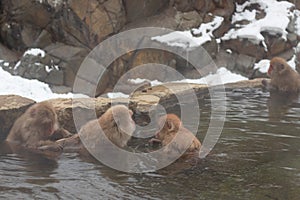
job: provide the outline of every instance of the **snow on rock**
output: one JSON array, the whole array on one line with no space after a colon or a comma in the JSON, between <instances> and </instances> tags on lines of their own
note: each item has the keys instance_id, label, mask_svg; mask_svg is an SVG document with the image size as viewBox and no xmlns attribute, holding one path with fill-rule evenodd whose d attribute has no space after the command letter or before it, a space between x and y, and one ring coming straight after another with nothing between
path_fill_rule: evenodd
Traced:
<instances>
[{"instance_id":1,"label":"snow on rock","mask_svg":"<svg viewBox=\"0 0 300 200\"><path fill-rule=\"evenodd\" d=\"M28 49L28 50L24 52L23 56L27 55L31 55L36 56L45 57L45 51L42 50L37 48L30 48L32 49Z\"/></svg>"},{"instance_id":2,"label":"snow on rock","mask_svg":"<svg viewBox=\"0 0 300 200\"><path fill-rule=\"evenodd\" d=\"M286 62L289 64L295 71L296 69L296 56L295 55L291 58L292 59Z\"/></svg>"},{"instance_id":3,"label":"snow on rock","mask_svg":"<svg viewBox=\"0 0 300 200\"><path fill-rule=\"evenodd\" d=\"M109 92L111 93L107 93L107 97L112 99L119 98L129 98L129 95L125 94L121 92Z\"/></svg>"},{"instance_id":4,"label":"snow on rock","mask_svg":"<svg viewBox=\"0 0 300 200\"><path fill-rule=\"evenodd\" d=\"M294 12L296 20L295 18L295 25L296 33L299 37L300 35L300 11L299 10L295 10Z\"/></svg>"},{"instance_id":5,"label":"snow on rock","mask_svg":"<svg viewBox=\"0 0 300 200\"><path fill-rule=\"evenodd\" d=\"M233 73L226 69L227 68L221 67L223 68L219 68L215 74L210 74L200 79L185 79L177 81L173 81L176 83L185 83L202 84L206 84L210 86L218 85L222 84L238 82L239 81L247 80L249 79L238 74ZM163 84L163 83L156 80L154 81L149 80L145 79L130 79L131 82L136 83L140 83L144 81L148 81L150 82L152 86L159 85Z\"/></svg>"},{"instance_id":6,"label":"snow on rock","mask_svg":"<svg viewBox=\"0 0 300 200\"><path fill-rule=\"evenodd\" d=\"M202 23L199 28L195 29L193 29L190 31L175 31L165 35L152 37L152 40L167 44L167 45L171 46L175 46L184 48L188 48L200 46L205 43L212 40L213 35L213 31L217 29L222 23L223 22L223 18L218 16L215 16L212 22L206 23ZM199 37L195 37L194 35L199 35Z\"/></svg>"},{"instance_id":7,"label":"snow on rock","mask_svg":"<svg viewBox=\"0 0 300 200\"><path fill-rule=\"evenodd\" d=\"M136 79L129 79L128 81L134 84L139 84L144 82L148 82L152 85L150 86L154 86L162 84L163 83L157 80L151 80L138 78Z\"/></svg>"},{"instance_id":8,"label":"snow on rock","mask_svg":"<svg viewBox=\"0 0 300 200\"><path fill-rule=\"evenodd\" d=\"M270 63L270 60L266 59L260 61L254 65L254 69L258 69L261 73L267 73Z\"/></svg>"},{"instance_id":9,"label":"snow on rock","mask_svg":"<svg viewBox=\"0 0 300 200\"><path fill-rule=\"evenodd\" d=\"M210 86L220 85L223 84L232 83L245 80L247 80L249 79L245 77L238 74L233 73L223 67L220 67L215 74L210 74L200 79L189 79L178 81L179 82L191 83L200 84L206 84Z\"/></svg>"},{"instance_id":10,"label":"snow on rock","mask_svg":"<svg viewBox=\"0 0 300 200\"><path fill-rule=\"evenodd\" d=\"M264 38L261 32L265 31L271 34L280 34L285 40L287 36L287 32L286 30L291 19L294 15L291 9L294 5L286 1L266 0L248 0L244 4L240 5L237 4L236 12L233 17L232 20L233 23L239 21L246 20L250 22L249 24L245 25L237 25L236 28L238 29L232 29L226 34L222 38L222 40L227 40L240 38L244 38L249 39L253 42L257 44L264 42ZM244 8L248 6L252 5L257 3L260 7L267 15L263 18L256 21L255 16L256 10L250 11Z\"/></svg>"},{"instance_id":11,"label":"snow on rock","mask_svg":"<svg viewBox=\"0 0 300 200\"><path fill-rule=\"evenodd\" d=\"M69 98L86 97L85 95L68 93L69 94L57 94L52 92L48 85L44 83L37 80L29 80L18 76L14 76L0 68L0 78L1 82L0 87L0 95L5 95L12 94L21 96L34 100L38 102L50 99L59 98Z\"/></svg>"}]
</instances>

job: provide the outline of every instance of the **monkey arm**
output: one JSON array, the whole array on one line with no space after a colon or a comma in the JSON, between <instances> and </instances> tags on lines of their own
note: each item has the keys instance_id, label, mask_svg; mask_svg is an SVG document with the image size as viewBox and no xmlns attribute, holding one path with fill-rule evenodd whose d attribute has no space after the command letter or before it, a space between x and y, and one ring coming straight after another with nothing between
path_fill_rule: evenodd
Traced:
<instances>
[{"instance_id":1,"label":"monkey arm","mask_svg":"<svg viewBox=\"0 0 300 200\"><path fill-rule=\"evenodd\" d=\"M53 141L59 140L59 139L71 137L72 135L74 135L67 130L62 128L58 128L60 129L55 130L53 134L51 135L49 139Z\"/></svg>"},{"instance_id":2,"label":"monkey arm","mask_svg":"<svg viewBox=\"0 0 300 200\"><path fill-rule=\"evenodd\" d=\"M155 143L161 143L161 140L160 140L156 138L151 138L148 142L152 144Z\"/></svg>"},{"instance_id":3,"label":"monkey arm","mask_svg":"<svg viewBox=\"0 0 300 200\"><path fill-rule=\"evenodd\" d=\"M270 80L263 79L262 82L263 88L269 91L274 91L278 89L276 87L272 85Z\"/></svg>"}]
</instances>

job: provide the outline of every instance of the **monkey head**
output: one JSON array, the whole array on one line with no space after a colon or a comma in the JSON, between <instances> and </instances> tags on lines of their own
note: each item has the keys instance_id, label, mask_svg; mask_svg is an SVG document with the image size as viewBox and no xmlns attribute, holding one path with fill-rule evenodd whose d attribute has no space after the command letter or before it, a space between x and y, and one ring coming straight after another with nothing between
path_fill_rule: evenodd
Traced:
<instances>
[{"instance_id":1,"label":"monkey head","mask_svg":"<svg viewBox=\"0 0 300 200\"><path fill-rule=\"evenodd\" d=\"M284 75L285 71L286 73L289 67L290 69L290 67L283 58L277 57L275 57L271 60L270 65L268 70L268 74L271 78L277 75Z\"/></svg>"},{"instance_id":2,"label":"monkey head","mask_svg":"<svg viewBox=\"0 0 300 200\"><path fill-rule=\"evenodd\" d=\"M28 110L31 120L32 118L32 125L35 125L36 127L40 127L41 131L42 129L45 135L43 136L47 137L51 136L58 128L57 120L57 116L52 105L51 104L46 102L42 102L34 105L30 108L29 107L29 112Z\"/></svg>"}]
</instances>

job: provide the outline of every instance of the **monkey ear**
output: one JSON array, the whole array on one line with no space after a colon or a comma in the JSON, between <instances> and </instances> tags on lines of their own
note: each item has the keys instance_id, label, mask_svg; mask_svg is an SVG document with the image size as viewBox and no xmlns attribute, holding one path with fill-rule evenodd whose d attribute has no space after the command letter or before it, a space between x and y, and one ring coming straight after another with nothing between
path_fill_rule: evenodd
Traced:
<instances>
[{"instance_id":1,"label":"monkey ear","mask_svg":"<svg viewBox=\"0 0 300 200\"><path fill-rule=\"evenodd\" d=\"M120 124L120 119L117 117L116 117L112 120L114 120L117 126L121 125Z\"/></svg>"},{"instance_id":2,"label":"monkey ear","mask_svg":"<svg viewBox=\"0 0 300 200\"><path fill-rule=\"evenodd\" d=\"M277 67L279 74L283 74L286 70L286 67L284 66L285 65L280 63Z\"/></svg>"},{"instance_id":3,"label":"monkey ear","mask_svg":"<svg viewBox=\"0 0 300 200\"><path fill-rule=\"evenodd\" d=\"M174 129L174 125L172 121L167 120L166 123L167 127L169 130L173 130Z\"/></svg>"}]
</instances>

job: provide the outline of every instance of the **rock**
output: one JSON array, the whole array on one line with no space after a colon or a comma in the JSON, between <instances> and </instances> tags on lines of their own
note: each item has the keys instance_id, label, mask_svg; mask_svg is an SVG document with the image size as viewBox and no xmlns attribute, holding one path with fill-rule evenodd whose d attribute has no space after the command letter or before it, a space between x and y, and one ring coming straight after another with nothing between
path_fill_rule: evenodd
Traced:
<instances>
[{"instance_id":1,"label":"rock","mask_svg":"<svg viewBox=\"0 0 300 200\"><path fill-rule=\"evenodd\" d=\"M230 49L235 52L253 57L254 57L258 60L260 60L266 57L266 52L263 46L261 45L257 45L253 43L246 39L232 39L230 40L222 41L220 45L221 48L224 49Z\"/></svg>"},{"instance_id":2,"label":"rock","mask_svg":"<svg viewBox=\"0 0 300 200\"><path fill-rule=\"evenodd\" d=\"M18 60L18 55L14 52L10 50L2 44L0 42L0 60L4 60L8 62L14 62Z\"/></svg>"},{"instance_id":3,"label":"rock","mask_svg":"<svg viewBox=\"0 0 300 200\"><path fill-rule=\"evenodd\" d=\"M43 30L39 35L36 40L32 43L32 47L43 48L44 48L51 45L53 41L52 42L52 37L50 33L46 30Z\"/></svg>"},{"instance_id":4,"label":"rock","mask_svg":"<svg viewBox=\"0 0 300 200\"><path fill-rule=\"evenodd\" d=\"M178 0L174 0L174 6L178 11L185 12L192 11L194 7L194 5L193 0L184 0L186 1Z\"/></svg>"},{"instance_id":5,"label":"rock","mask_svg":"<svg viewBox=\"0 0 300 200\"><path fill-rule=\"evenodd\" d=\"M225 50L221 49L219 53L217 55L215 61L217 66L222 67L226 67L228 70L233 71L235 70L235 64L238 56L239 55L233 52L232 53L230 49L227 49L231 52L230 53Z\"/></svg>"},{"instance_id":6,"label":"rock","mask_svg":"<svg viewBox=\"0 0 300 200\"><path fill-rule=\"evenodd\" d=\"M144 18L158 14L160 12L168 6L169 0L124 0L124 3L127 16L126 15L128 22L132 22L137 20L144 19Z\"/></svg>"},{"instance_id":7,"label":"rock","mask_svg":"<svg viewBox=\"0 0 300 200\"><path fill-rule=\"evenodd\" d=\"M52 11L51 7L47 7L46 5L38 3L35 1L28 0L20 1L15 0L13 1L3 0L2 4L4 8L7 12L3 14L6 15L7 22L1 24L1 30L0 35L1 33L2 38L6 38L5 40L7 44L5 44L13 49L20 50L24 50L30 47L33 41L35 41L42 30L44 28L50 23L52 15Z\"/></svg>"},{"instance_id":8,"label":"rock","mask_svg":"<svg viewBox=\"0 0 300 200\"><path fill-rule=\"evenodd\" d=\"M52 70L52 71L48 73L47 77L45 78L44 82L48 83L52 85L58 85L60 86L64 84L64 75L63 71L56 70Z\"/></svg>"},{"instance_id":9,"label":"rock","mask_svg":"<svg viewBox=\"0 0 300 200\"><path fill-rule=\"evenodd\" d=\"M17 118L23 114L29 106L30 106L35 103L34 101L23 97L12 95L7 95L3 96L0 96L0 141L4 140L8 134L10 129Z\"/></svg>"},{"instance_id":10,"label":"rock","mask_svg":"<svg viewBox=\"0 0 300 200\"><path fill-rule=\"evenodd\" d=\"M248 77L252 77L254 64L256 63L256 58L254 57L242 54L239 54L235 52L230 52L229 48L228 51L222 49L218 54L215 61L217 66L221 67L225 67L231 71L241 74L244 76Z\"/></svg>"},{"instance_id":11,"label":"rock","mask_svg":"<svg viewBox=\"0 0 300 200\"><path fill-rule=\"evenodd\" d=\"M266 38L266 44L268 48L268 57L270 58L275 56L287 50L292 48L292 45L290 44L282 38L280 36L279 38L274 36L269 36L267 37Z\"/></svg>"},{"instance_id":12,"label":"rock","mask_svg":"<svg viewBox=\"0 0 300 200\"><path fill-rule=\"evenodd\" d=\"M178 29L181 30L190 30L191 28L195 28L199 27L203 20L202 19L200 15L195 11L190 11L192 12L184 12L186 13L179 12L176 14L175 19L178 24Z\"/></svg>"},{"instance_id":13,"label":"rock","mask_svg":"<svg viewBox=\"0 0 300 200\"><path fill-rule=\"evenodd\" d=\"M81 2L74 0L70 0L69 5L73 11L88 28L90 32L98 37L98 42L100 42L109 35L118 31L122 28L126 21L125 18L125 11L122 7L122 2L119 0L109 0L102 3L96 0L93 0Z\"/></svg>"},{"instance_id":14,"label":"rock","mask_svg":"<svg viewBox=\"0 0 300 200\"><path fill-rule=\"evenodd\" d=\"M174 8L168 8L162 12L155 15L144 18L136 19L136 20L125 25L123 29L126 30L143 27L159 27L168 28L173 30L177 30L176 29L178 25L175 19L175 16L177 12Z\"/></svg>"},{"instance_id":15,"label":"rock","mask_svg":"<svg viewBox=\"0 0 300 200\"><path fill-rule=\"evenodd\" d=\"M212 14L219 16L221 16L225 18L225 20L230 20L233 13L234 13L235 9L235 4L234 0L217 0L215 1L214 2L216 7L217 8L212 11Z\"/></svg>"},{"instance_id":16,"label":"rock","mask_svg":"<svg viewBox=\"0 0 300 200\"><path fill-rule=\"evenodd\" d=\"M72 88L64 86L59 86L51 85L50 87L53 92L56 93L61 94L65 94L71 92L72 92Z\"/></svg>"},{"instance_id":17,"label":"rock","mask_svg":"<svg viewBox=\"0 0 300 200\"><path fill-rule=\"evenodd\" d=\"M58 116L59 124L60 122L61 127L66 129L72 133L77 133L76 127L79 129L83 125L82 122L91 120L101 116L111 105L111 99L98 97L100 98L78 99L53 99L48 102L52 103L55 109ZM81 121L76 121L76 126L74 121L73 114L75 110L75 113L79 115L77 119L84 119ZM120 103L123 103L127 101L124 101L120 100ZM117 102L117 100L113 102Z\"/></svg>"},{"instance_id":18,"label":"rock","mask_svg":"<svg viewBox=\"0 0 300 200\"><path fill-rule=\"evenodd\" d=\"M21 76L30 79L37 79L44 82L51 84L62 85L64 84L64 78L63 71L58 67L60 66L55 65L54 62L49 55L46 54L45 56L39 55L28 54L24 54L23 56L13 69L13 74Z\"/></svg>"},{"instance_id":19,"label":"rock","mask_svg":"<svg viewBox=\"0 0 300 200\"><path fill-rule=\"evenodd\" d=\"M62 80L58 80L56 77L56 81L51 81L52 84L54 82L59 83L63 81L63 84L60 84L66 86L73 87L74 82L76 74L82 62L87 55L89 51L85 48L67 45L66 45L62 43L56 43L46 47L45 50L52 60L56 59L54 58L59 58L58 64L57 64L61 69L63 73L62 75L60 71L60 77L63 76Z\"/></svg>"},{"instance_id":20,"label":"rock","mask_svg":"<svg viewBox=\"0 0 300 200\"><path fill-rule=\"evenodd\" d=\"M293 33L288 33L287 38L288 41L291 45L296 46L298 43L298 38L297 34Z\"/></svg>"},{"instance_id":21,"label":"rock","mask_svg":"<svg viewBox=\"0 0 300 200\"><path fill-rule=\"evenodd\" d=\"M252 74L252 70L254 66L255 62L256 64L256 59L253 57L241 54L239 54L236 60L236 64L234 72L235 71L236 71L240 72L248 77Z\"/></svg>"},{"instance_id":22,"label":"rock","mask_svg":"<svg viewBox=\"0 0 300 200\"><path fill-rule=\"evenodd\" d=\"M170 53L158 50L139 50L141 51L137 51L137 53L133 55L132 60L132 62L131 69L133 69L138 66L145 65L143 64L156 63L161 64L167 66L169 66L169 62L175 57ZM132 70L132 72L129 72L129 78L137 78L148 77L148 79L153 80L165 80L167 75L168 74L161 74L161 71L157 71L149 69L149 72L148 70L146 75L144 70Z\"/></svg>"}]
</instances>

